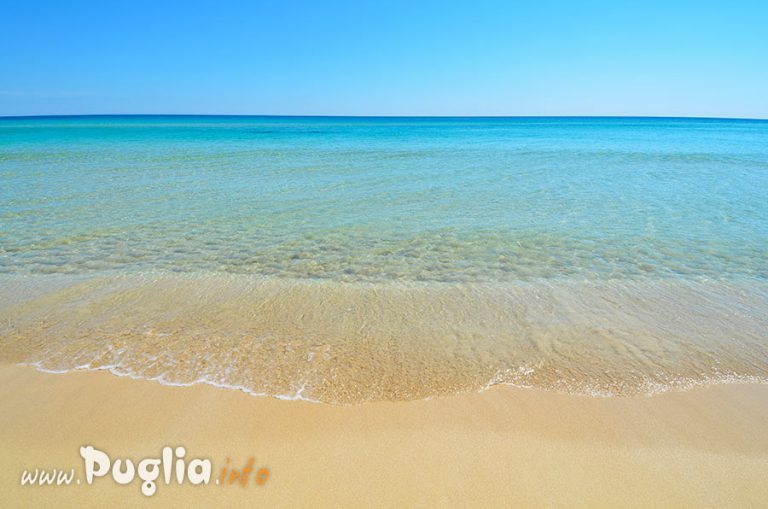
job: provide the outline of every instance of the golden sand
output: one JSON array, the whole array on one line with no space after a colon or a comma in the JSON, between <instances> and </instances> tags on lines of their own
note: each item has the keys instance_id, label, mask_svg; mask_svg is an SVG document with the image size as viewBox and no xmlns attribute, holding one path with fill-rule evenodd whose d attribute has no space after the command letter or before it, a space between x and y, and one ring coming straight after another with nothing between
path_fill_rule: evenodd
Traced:
<instances>
[{"instance_id":1,"label":"golden sand","mask_svg":"<svg viewBox=\"0 0 768 509\"><path fill-rule=\"evenodd\" d=\"M129 507L146 506L184 507L220 505L230 507L750 507L768 506L768 385L720 385L652 396L597 398L502 386L486 391L421 401L368 403L354 407L272 399L209 386L171 387L148 381L119 378L104 372L78 372L61 375L42 373L30 367L0 365L0 443L2 447L0 499L1 507ZM226 457L243 464L249 455L270 469L270 478L262 487L161 485L151 499L141 496L138 482L121 487L108 478L97 479L93 485L61 487L20 486L20 474L26 468L74 467L83 476L79 446L91 444L115 457L157 457L163 445L185 445L190 456L211 458L215 477Z\"/></svg>"}]
</instances>

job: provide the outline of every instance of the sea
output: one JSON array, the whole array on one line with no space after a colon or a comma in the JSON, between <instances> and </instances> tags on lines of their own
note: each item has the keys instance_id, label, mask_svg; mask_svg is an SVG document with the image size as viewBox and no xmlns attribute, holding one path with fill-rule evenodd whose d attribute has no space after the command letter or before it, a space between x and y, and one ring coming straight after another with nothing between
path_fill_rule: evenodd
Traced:
<instances>
[{"instance_id":1,"label":"sea","mask_svg":"<svg viewBox=\"0 0 768 509\"><path fill-rule=\"evenodd\" d=\"M207 383L261 395L339 404L422 399L484 389L501 384L604 397L650 394L708 384L768 381L768 121L695 118L547 117L478 118L202 116L137 116L0 117L0 360L57 372L91 368L176 385Z\"/></svg>"}]
</instances>

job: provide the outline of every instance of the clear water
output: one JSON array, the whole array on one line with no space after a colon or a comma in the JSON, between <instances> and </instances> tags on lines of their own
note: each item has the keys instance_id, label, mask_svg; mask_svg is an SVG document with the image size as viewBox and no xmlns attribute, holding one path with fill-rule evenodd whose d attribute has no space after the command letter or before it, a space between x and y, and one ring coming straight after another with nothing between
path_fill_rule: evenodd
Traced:
<instances>
[{"instance_id":1,"label":"clear water","mask_svg":"<svg viewBox=\"0 0 768 509\"><path fill-rule=\"evenodd\" d=\"M533 385L563 387L563 373L600 393L680 380L766 375L765 291L768 272L768 121L707 119L589 118L364 118L116 116L0 119L0 271L5 279L6 358L61 368L79 366L130 366L130 373L182 382L204 380L270 394L303 392L324 400L406 399L514 380L527 372ZM126 297L125 280L177 304L172 319L158 301L128 321L115 315ZM238 345L206 346L204 352L232 351L205 369L180 366L179 356L189 345L233 335L242 338ZM324 366L250 350L257 338L276 337L306 358L325 351ZM226 318L194 324L187 296L196 292L208 303L197 316L227 300ZM267 317L253 318L269 299L262 294L265 280L295 298ZM329 390L329 377L351 356L376 379L361 382L358 375L338 375ZM362 308L344 327L345 342L338 344L339 318L333 305ZM149 347L144 333L163 322L166 339ZM368 350L356 351L375 315L389 318L368 336ZM490 308L499 310L481 324L461 310ZM664 344L692 357L691 365L678 365ZM94 280L113 293L95 305ZM283 373L279 390L261 382L277 370ZM429 389L421 392L398 386L397 375ZM447 355L450 334L470 340ZM519 311L542 297L548 304L523 316ZM677 318L650 309L654 303L675 309ZM233 298L222 296L247 281L254 282ZM156 360L174 344L178 351L172 360ZM302 324L298 316L315 309L315 319ZM577 361L573 345L591 345ZM113 338L134 334L120 350ZM594 298L593 306L575 313L575 306ZM154 358L150 376L139 359ZM658 351L637 346L652 337ZM445 368L430 375L429 358ZM80 322L70 324L72 309L81 310ZM597 375L614 368L610 384ZM403 368L403 358L421 360Z\"/></svg>"},{"instance_id":2,"label":"clear water","mask_svg":"<svg viewBox=\"0 0 768 509\"><path fill-rule=\"evenodd\" d=\"M449 282L569 277L767 277L768 232L768 122L676 119L527 118L515 119L399 119L208 117L81 117L0 120L0 270L9 273L78 273L108 270L216 271L351 281L409 280Z\"/></svg>"}]
</instances>

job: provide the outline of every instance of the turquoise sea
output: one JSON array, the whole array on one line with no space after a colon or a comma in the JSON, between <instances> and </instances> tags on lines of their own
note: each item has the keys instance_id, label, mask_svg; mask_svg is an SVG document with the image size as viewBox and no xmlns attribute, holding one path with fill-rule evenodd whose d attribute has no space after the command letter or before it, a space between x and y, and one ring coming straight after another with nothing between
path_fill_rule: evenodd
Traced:
<instances>
[{"instance_id":1,"label":"turquoise sea","mask_svg":"<svg viewBox=\"0 0 768 509\"><path fill-rule=\"evenodd\" d=\"M428 281L530 280L544 278L690 277L694 278L767 277L768 217L768 122L735 120L595 118L423 118L179 117L112 117L10 118L0 120L0 217L2 224L0 271L7 273L74 273L142 270L215 271L351 281L411 280Z\"/></svg>"},{"instance_id":2,"label":"turquoise sea","mask_svg":"<svg viewBox=\"0 0 768 509\"><path fill-rule=\"evenodd\" d=\"M768 367L768 121L672 118L380 118L201 116L0 117L0 273L2 280L0 343L3 358L51 369L98 368L175 383L209 382L264 394L339 402L422 397L507 383L609 395L717 381L763 379Z\"/></svg>"}]
</instances>

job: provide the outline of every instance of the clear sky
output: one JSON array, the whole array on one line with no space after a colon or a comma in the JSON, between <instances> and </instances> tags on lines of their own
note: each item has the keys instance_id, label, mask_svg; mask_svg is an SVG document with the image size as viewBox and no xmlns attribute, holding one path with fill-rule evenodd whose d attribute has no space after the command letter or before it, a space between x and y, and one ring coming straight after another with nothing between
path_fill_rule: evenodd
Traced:
<instances>
[{"instance_id":1,"label":"clear sky","mask_svg":"<svg viewBox=\"0 0 768 509\"><path fill-rule=\"evenodd\" d=\"M768 1L568 1L421 1L417 0L345 1L194 1L130 0L112 1L4 0L0 18L0 115L119 113L293 114L361 115L622 115L711 116L768 118Z\"/></svg>"}]
</instances>

